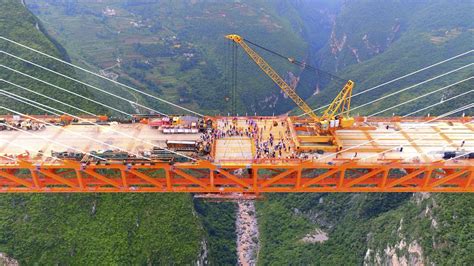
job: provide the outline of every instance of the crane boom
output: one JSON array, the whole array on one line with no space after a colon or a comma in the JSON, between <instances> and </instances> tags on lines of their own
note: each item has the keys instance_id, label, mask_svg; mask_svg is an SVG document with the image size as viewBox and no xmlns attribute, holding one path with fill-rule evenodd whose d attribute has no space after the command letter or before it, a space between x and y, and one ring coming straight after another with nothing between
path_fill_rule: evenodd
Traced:
<instances>
[{"instance_id":1,"label":"crane boom","mask_svg":"<svg viewBox=\"0 0 474 266\"><path fill-rule=\"evenodd\" d=\"M298 96L294 89L286 83L270 65L258 54L254 50L249 47L241 36L235 34L226 35L226 38L231 40L240 45L253 61L274 81L288 97L290 97L305 114L307 114L317 122L319 122L319 118L302 98Z\"/></svg>"},{"instance_id":2,"label":"crane boom","mask_svg":"<svg viewBox=\"0 0 474 266\"><path fill-rule=\"evenodd\" d=\"M322 119L330 120L335 118L335 116L340 115L343 117L349 117L349 114L352 94L352 90L354 86L354 82L350 79L329 106L324 112L321 118Z\"/></svg>"}]
</instances>

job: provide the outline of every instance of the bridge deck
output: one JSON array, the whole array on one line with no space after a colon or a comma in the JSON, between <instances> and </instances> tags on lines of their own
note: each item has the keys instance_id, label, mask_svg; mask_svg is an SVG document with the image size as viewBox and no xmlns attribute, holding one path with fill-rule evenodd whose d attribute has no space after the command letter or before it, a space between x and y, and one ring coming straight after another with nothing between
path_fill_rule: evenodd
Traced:
<instances>
[{"instance_id":1,"label":"bridge deck","mask_svg":"<svg viewBox=\"0 0 474 266\"><path fill-rule=\"evenodd\" d=\"M62 128L47 127L44 131L0 131L0 154L22 154L27 150L31 155L27 158L22 157L0 160L0 193L5 192L185 192L208 193L243 193L256 194L266 192L418 192L422 191L443 192L474 192L474 160L466 159L443 161L443 151L474 151L474 124L460 119L425 123L421 121L405 121L399 122L388 119L367 122L365 128L360 127L336 131L343 144L343 151L338 157L334 153L310 154L308 158L298 154L297 158L286 158L295 151L283 118L267 118L267 126L262 130L259 142L268 141L270 131L274 136L276 142L281 140L290 146L280 158L255 157L259 150L254 146L255 138L244 135L222 137L216 143L215 158L194 162L169 164L165 163L126 165L119 163L115 164L85 165L78 162L64 160L60 161L45 158L51 150L66 150L59 143L82 150L111 149L104 144L95 144L91 139L99 140L134 152L149 148L154 144L165 146L165 140L189 140L202 138L202 134L163 134L142 124L127 124L110 126L100 129L93 126L73 125ZM117 130L148 142L142 143L112 131ZM45 157L33 158L39 150L45 151ZM244 118L235 125L248 126ZM43 138L53 138L56 143L49 143ZM278 120L275 131L273 120ZM378 153L388 149L383 155ZM75 135L67 130L80 134ZM259 123L265 123L264 118Z\"/></svg>"},{"instance_id":2,"label":"bridge deck","mask_svg":"<svg viewBox=\"0 0 474 266\"><path fill-rule=\"evenodd\" d=\"M449 122L444 121L431 123L411 122L371 122L367 124L375 128L374 130L358 129L338 130L337 135L342 142L343 148L342 153L309 154L309 159L326 162L335 160L350 159L369 161L375 162L380 159L397 159L409 162L429 162L442 159L444 151L474 151L474 123ZM5 154L21 154L27 151L34 156L40 150L46 155L50 155L52 151L88 151L122 149L134 152L150 149L155 145L166 148L165 140L198 140L202 134L164 134L143 124L120 124L100 127L89 125L71 125L63 127L57 127L47 126L45 130L39 131L0 131L0 153ZM252 149L252 141L245 135L241 137L235 136L228 140L219 140L215 154L216 160L225 161L253 160L258 150ZM295 153L289 135L285 131L286 125L282 125L283 119L270 118L263 120L257 120L261 135L260 142L268 141L271 132L274 137L274 144L281 140L290 148L283 150L281 157L276 154L275 158L286 158ZM244 129L249 126L243 118L236 124L238 128ZM218 128L229 131L229 126L225 127L220 120ZM274 122L278 122L278 126L273 126Z\"/></svg>"},{"instance_id":3,"label":"bridge deck","mask_svg":"<svg viewBox=\"0 0 474 266\"><path fill-rule=\"evenodd\" d=\"M59 127L47 126L45 130L24 132L18 131L0 131L0 153L17 154L27 151L31 154L34 154L41 150L46 155L50 155L52 151L72 151L75 149L84 151L113 150L117 148L108 145L112 145L133 152L137 152L146 149L150 149L155 145L162 147L166 147L166 140L197 140L201 136L198 134L166 134L160 133L157 129L153 129L146 125L137 123L138 124L123 124L107 126L81 125L70 125L63 127ZM55 140L49 142L45 139L50 139ZM71 146L72 148L64 147Z\"/></svg>"}]
</instances>

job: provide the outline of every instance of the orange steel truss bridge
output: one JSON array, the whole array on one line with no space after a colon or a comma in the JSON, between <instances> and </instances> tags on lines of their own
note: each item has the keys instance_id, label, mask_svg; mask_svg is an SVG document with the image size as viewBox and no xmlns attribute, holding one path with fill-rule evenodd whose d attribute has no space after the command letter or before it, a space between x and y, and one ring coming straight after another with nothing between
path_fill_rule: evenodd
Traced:
<instances>
[{"instance_id":1,"label":"orange steel truss bridge","mask_svg":"<svg viewBox=\"0 0 474 266\"><path fill-rule=\"evenodd\" d=\"M31 155L21 155L9 157L4 155L0 159L0 193L19 192L43 192L47 193L76 192L184 192L214 195L218 197L232 194L253 195L270 192L474 192L474 160L461 158L443 159L439 153L432 153L445 143L457 149L467 140L470 148L474 139L474 127L470 117L444 119L423 125L425 119L373 118L367 122L378 124L383 122L382 128L368 127L343 130L338 130L337 136L347 149L317 158L296 158L290 159L242 157L242 145L233 150L227 146L242 139L218 139L209 160L198 159L194 161L172 163L153 160L139 163L111 162L87 163L65 159L55 160L50 157L39 159ZM33 147L38 144L43 145L35 136L31 139L21 132L9 131L20 142ZM150 132L157 136L147 125L135 125L141 130L139 136L145 136ZM391 150L390 146L404 144L404 152L392 151L380 154L380 150ZM59 142L63 139L59 134L64 128L59 128L57 133L51 132ZM81 125L68 125L66 129L80 131ZM397 130L387 131L385 125L398 125ZM13 146L3 145L4 150L16 150ZM253 148L249 144L249 153L254 153ZM219 159L219 154L227 154L224 158ZM416 125L417 129L410 129L409 125ZM46 150L56 148L43 146ZM91 148L91 143L82 143ZM232 157L232 152L236 152L237 157ZM360 154L354 158L354 152ZM360 144L360 140L368 142ZM114 140L107 136L108 141ZM221 144L226 148L222 151ZM240 122L246 121L242 117Z\"/></svg>"},{"instance_id":2,"label":"orange steel truss bridge","mask_svg":"<svg viewBox=\"0 0 474 266\"><path fill-rule=\"evenodd\" d=\"M267 192L474 192L474 163L440 162L413 164L405 164L395 160L372 163L360 163L356 161L337 162L331 165L324 163L288 161L283 164L276 164L270 160L248 164L234 164L230 166L223 166L205 161L200 161L193 163L177 163L172 165L165 163L157 163L153 165L82 165L78 162L66 161L59 163L37 165L24 161L0 165L0 192L153 192L231 193L256 194ZM237 169L245 169L238 175L230 173Z\"/></svg>"},{"instance_id":3,"label":"orange steel truss bridge","mask_svg":"<svg viewBox=\"0 0 474 266\"><path fill-rule=\"evenodd\" d=\"M195 193L225 197L232 194L251 197L270 192L474 192L474 120L469 116L448 117L473 107L473 103L437 117L412 117L415 113L472 93L472 89L404 116L378 117L374 115L399 107L402 103L365 117L349 117L349 110L353 84L350 80L333 104L338 108L331 108L331 115L319 118L296 93L240 36L228 34L228 38L241 45L258 66L285 92L293 99L310 118L281 116L265 117L208 117L74 65L1 36L0 39L112 82L118 85L177 107L196 116L169 116L142 105L136 105L158 114L154 117L140 117L142 123L136 121L135 116L117 109L109 108L134 118L132 122L120 123L73 106L77 110L91 115L78 117L1 89L1 95L15 101L10 107L0 106L3 111L13 115L0 116L0 193L18 193L165 192ZM18 101L54 115L29 116L13 110ZM98 88L1 50L3 54L82 84L92 89ZM180 156L186 160L162 160L144 156L158 150ZM473 52L472 50L382 84L384 85ZM103 160L96 154L125 152L127 160L113 158ZM64 89L1 64L4 69L57 88ZM434 79L472 66L472 63L430 79ZM193 144L196 149L189 153L182 153L184 146ZM73 154L71 150L81 154L81 158L60 157L64 154ZM19 89L29 90L11 81L0 80ZM473 76L437 90L437 92L473 78ZM403 91L428 82L424 81L399 91ZM409 101L430 95L431 92ZM291 58L287 58L291 63L298 62ZM152 124L159 118L159 125Z\"/></svg>"}]
</instances>

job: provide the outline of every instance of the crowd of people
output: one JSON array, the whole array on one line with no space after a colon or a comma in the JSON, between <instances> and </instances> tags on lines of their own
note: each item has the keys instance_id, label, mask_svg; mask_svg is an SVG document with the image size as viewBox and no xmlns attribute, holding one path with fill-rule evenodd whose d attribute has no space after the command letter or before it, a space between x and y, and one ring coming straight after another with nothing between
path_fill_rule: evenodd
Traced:
<instances>
[{"instance_id":1,"label":"crowd of people","mask_svg":"<svg viewBox=\"0 0 474 266\"><path fill-rule=\"evenodd\" d=\"M291 143L291 138L285 121L268 120L260 119L261 120L246 119L244 124L242 126L242 120L234 119L230 120L221 120L216 128L209 131L202 135L202 141L211 143L216 140L228 137L247 137L253 140L255 147L255 159L271 159L275 158L279 159L288 158L296 158L296 153L295 153Z\"/></svg>"}]
</instances>

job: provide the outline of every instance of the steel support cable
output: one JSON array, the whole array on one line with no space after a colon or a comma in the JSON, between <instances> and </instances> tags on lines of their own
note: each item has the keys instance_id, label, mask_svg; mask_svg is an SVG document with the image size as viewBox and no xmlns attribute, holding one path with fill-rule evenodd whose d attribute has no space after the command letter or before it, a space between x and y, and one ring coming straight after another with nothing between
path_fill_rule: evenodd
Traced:
<instances>
[{"instance_id":1,"label":"steel support cable","mask_svg":"<svg viewBox=\"0 0 474 266\"><path fill-rule=\"evenodd\" d=\"M352 98L384 86L405 78L424 71L434 67L445 63L474 52L474 49L467 51L449 58L438 62L423 68L417 70L396 78L380 84L370 88L354 94L350 97ZM329 106L329 104L322 106L312 110L313 112L318 111L325 108ZM297 116L301 117L309 113L304 113L299 115Z\"/></svg>"},{"instance_id":2,"label":"steel support cable","mask_svg":"<svg viewBox=\"0 0 474 266\"><path fill-rule=\"evenodd\" d=\"M293 58L286 56L283 55L277 52L264 47L253 42L247 39L244 39L244 41L253 45L272 54L289 61L292 63L301 67L309 68L315 71L319 74L319 73L323 73L336 80L340 82L346 83L346 80L331 73L317 68L306 63L301 62Z\"/></svg>"},{"instance_id":3,"label":"steel support cable","mask_svg":"<svg viewBox=\"0 0 474 266\"><path fill-rule=\"evenodd\" d=\"M474 78L472 75L471 77L467 78L449 85L443 87L427 93L416 97L407 101L406 101L385 109L381 111L379 111L368 116L366 117L372 117L376 115L380 114L395 108L420 99L430 95L434 93L439 92L443 90L447 89L454 86L466 81L470 80Z\"/></svg>"},{"instance_id":4,"label":"steel support cable","mask_svg":"<svg viewBox=\"0 0 474 266\"><path fill-rule=\"evenodd\" d=\"M41 110L46 111L46 112L54 115L55 116L59 117L62 115L59 113L57 113L50 107L41 103L36 102L27 98L22 97L11 92L0 89L0 94L5 96L11 99L15 100L17 99L21 102L29 105L33 107L37 107L39 110L40 108L36 106L41 106ZM20 99L20 97L22 98L24 99Z\"/></svg>"},{"instance_id":5,"label":"steel support cable","mask_svg":"<svg viewBox=\"0 0 474 266\"><path fill-rule=\"evenodd\" d=\"M373 103L390 97L398 94L416 87L434 80L453 73L459 71L463 69L471 66L474 65L474 63L471 63L458 68L457 68L434 77L423 81L405 88L386 95L384 95L376 99L361 105L355 107L351 109L351 111L355 110ZM339 113L336 115L340 115L343 113Z\"/></svg>"},{"instance_id":6,"label":"steel support cable","mask_svg":"<svg viewBox=\"0 0 474 266\"><path fill-rule=\"evenodd\" d=\"M443 101L444 102L439 102L417 110L403 116L401 117L406 117L411 116L411 115L422 111L433 107L447 102L449 101L468 94L473 92L474 90L470 90L461 94L459 94ZM321 160L332 156L344 152L354 149L381 139L382 138L375 138L375 139L356 145L349 148L338 151L339 152L331 153L330 155L319 158L318 160ZM447 112L433 119L421 123L418 125L423 125L432 122L449 115L452 113L448 112ZM384 135L387 136L392 136L399 132L393 132L395 133ZM407 129L411 129L415 127L411 127Z\"/></svg>"},{"instance_id":7,"label":"steel support cable","mask_svg":"<svg viewBox=\"0 0 474 266\"><path fill-rule=\"evenodd\" d=\"M32 65L47 71L78 83L88 87L106 94L121 100L128 102L129 104L136 105L143 108L148 110L159 114L164 116L168 116L168 115L155 109L151 108L148 107L125 98L94 86L87 83L71 77L58 72L51 69L43 66L22 58L1 50L0 49L0 53L4 53L8 56L12 57L21 61Z\"/></svg>"},{"instance_id":8,"label":"steel support cable","mask_svg":"<svg viewBox=\"0 0 474 266\"><path fill-rule=\"evenodd\" d=\"M12 71L26 77L33 79L42 83L58 89L76 96L86 100L102 106L115 111L122 114L126 115L130 117L133 117L133 115L100 102L86 97L77 93L68 90L56 85L40 79L27 74L22 72L0 64L0 67L2 67Z\"/></svg>"},{"instance_id":9,"label":"steel support cable","mask_svg":"<svg viewBox=\"0 0 474 266\"><path fill-rule=\"evenodd\" d=\"M80 138L84 138L103 145L120 150L144 159L148 160L150 159L136 153L132 152L115 145L109 144L105 142L86 136L80 134L66 128L52 124L53 123L46 122L34 117L30 116L7 107L1 106L0 107L10 112L14 113L23 117L37 121L58 129L61 130L68 132L71 134ZM0 95L3 95L15 100L29 105L49 113L53 113L52 112L47 110L47 109L37 106L34 105L20 99L16 98L15 97L19 96L14 94L10 95L6 93L2 90L0 90Z\"/></svg>"},{"instance_id":10,"label":"steel support cable","mask_svg":"<svg viewBox=\"0 0 474 266\"><path fill-rule=\"evenodd\" d=\"M234 116L236 115L236 111L237 93L236 94L237 88L237 84L238 80L237 73L238 64L237 60L237 55L238 49L237 44L233 43L232 48L232 58L233 56L232 62L233 66L232 67L232 95L233 93L232 100L232 115Z\"/></svg>"},{"instance_id":11,"label":"steel support cable","mask_svg":"<svg viewBox=\"0 0 474 266\"><path fill-rule=\"evenodd\" d=\"M133 136L122 132L118 130L114 130L110 128L106 129L110 131L121 135L141 142L142 143L148 144L154 146L152 147L157 147L172 153L194 161L197 160L191 157L171 150L157 146L157 145L139 138ZM48 106L48 107L56 112L68 115L81 121L83 121L89 124L94 125L100 127L105 127L101 125L87 120L85 120L82 118L50 106ZM25 99L29 100L29 101L39 105L40 103L36 101L17 95L16 96L16 97ZM21 86L14 83L11 84L14 85L20 88L25 88ZM98 115L92 114L96 117ZM76 109L83 110L79 108L78 108Z\"/></svg>"},{"instance_id":12,"label":"steel support cable","mask_svg":"<svg viewBox=\"0 0 474 266\"><path fill-rule=\"evenodd\" d=\"M473 92L474 90L471 90L452 97L444 101L422 108L410 113L403 116L401 117L407 117L413 114L433 107L447 102L468 94ZM349 150L360 147L364 145L369 144L378 140L383 139L381 138L375 138L375 139L365 142L349 148L340 151L332 154L331 155L333 155L348 151ZM441 115L436 117L436 118L424 122L419 124L420 125L428 124L429 123L435 121L448 115L452 114L451 112L447 112L447 113ZM390 134L386 134L385 136L393 136L397 134L399 132L394 132ZM330 157L330 155L320 158L321 159L322 159ZM410 127L407 129L412 129L416 127Z\"/></svg>"},{"instance_id":13,"label":"steel support cable","mask_svg":"<svg viewBox=\"0 0 474 266\"><path fill-rule=\"evenodd\" d=\"M12 126L5 123L0 123L0 125L3 125L14 130L19 131L25 133L29 135L35 136L45 140L48 142L51 142L64 147L68 149L71 149L91 156L101 160L106 160L106 159L96 155L90 153L73 147L68 145L63 144L54 140L53 139L44 137L37 134L32 133L25 130L20 129ZM0 108L4 108L2 107L0 106Z\"/></svg>"},{"instance_id":14,"label":"steel support cable","mask_svg":"<svg viewBox=\"0 0 474 266\"><path fill-rule=\"evenodd\" d=\"M355 110L373 103L390 97L398 94L416 87L442 77L461 70L469 67L473 65L474 65L474 63L470 63L470 64L465 65L437 76L423 81L416 84L394 92L380 97L374 100L368 102L364 104L351 108L351 111ZM337 114L341 116L341 113Z\"/></svg>"},{"instance_id":15,"label":"steel support cable","mask_svg":"<svg viewBox=\"0 0 474 266\"><path fill-rule=\"evenodd\" d=\"M445 162L452 160L457 159L464 156L471 154L473 152L467 151L469 152L466 152L457 156L447 159L444 159L444 163Z\"/></svg>"},{"instance_id":16,"label":"steel support cable","mask_svg":"<svg viewBox=\"0 0 474 266\"><path fill-rule=\"evenodd\" d=\"M47 99L66 106L76 110L95 117L97 117L99 116L95 114L69 104L63 102L46 95L43 94L29 89L14 83L3 79L0 79L0 82L4 82L11 85L37 95L43 97Z\"/></svg>"},{"instance_id":17,"label":"steel support cable","mask_svg":"<svg viewBox=\"0 0 474 266\"><path fill-rule=\"evenodd\" d=\"M139 90L130 86L114 80L103 76L86 69L73 64L64 60L55 57L25 45L12 40L2 36L0 38L11 43L29 50L47 57L59 62L63 63L72 67L93 75L100 78L111 82L118 85L129 89L141 94L155 99L173 106L175 107L194 114L199 116L204 117L204 115L197 112L191 110L187 108L173 103L161 98L145 92Z\"/></svg>"},{"instance_id":18,"label":"steel support cable","mask_svg":"<svg viewBox=\"0 0 474 266\"><path fill-rule=\"evenodd\" d=\"M28 152L29 147L23 146L25 145L20 145L16 143L14 142L16 141L12 141L1 139L0 140L1 141L5 143L9 143L7 144L12 145L19 147L26 150L24 151L27 152ZM63 160L57 157L53 156L49 156L46 158L51 158L56 159L60 161L64 161ZM4 155L0 155L0 157L6 158L12 160L12 161L16 161L16 160ZM42 160L43 162L45 161L43 160ZM15 154L14 156L16 156Z\"/></svg>"},{"instance_id":19,"label":"steel support cable","mask_svg":"<svg viewBox=\"0 0 474 266\"><path fill-rule=\"evenodd\" d=\"M474 104L472 103L461 107L449 112L449 115L457 113L474 107ZM380 155L385 153L396 149L400 147L401 146L399 146L385 150L381 152L377 152L376 154L366 157L361 158L360 160L365 160L370 158L377 157ZM425 137L421 137L419 138L413 139L408 141L409 144L412 144L420 140L423 140L424 138ZM422 153L421 154L425 155L428 153L426 152Z\"/></svg>"}]
</instances>

